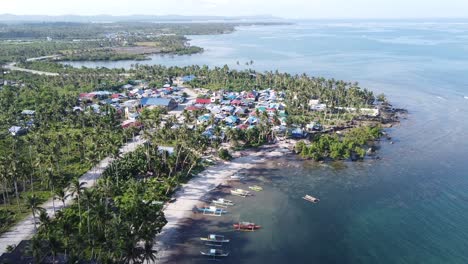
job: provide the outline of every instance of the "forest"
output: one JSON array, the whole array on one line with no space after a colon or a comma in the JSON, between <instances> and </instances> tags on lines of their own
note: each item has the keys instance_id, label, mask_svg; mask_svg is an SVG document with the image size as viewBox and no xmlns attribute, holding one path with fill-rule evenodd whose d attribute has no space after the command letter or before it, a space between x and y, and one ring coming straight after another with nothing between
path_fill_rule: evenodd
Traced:
<instances>
[{"instance_id":1,"label":"forest","mask_svg":"<svg viewBox=\"0 0 468 264\"><path fill-rule=\"evenodd\" d=\"M141 60L146 59L145 55L157 53L169 53L179 55L183 55L203 52L202 48L190 45L185 35L216 34L222 34L231 32L240 24L208 23L144 23L140 22L114 23L57 23L30 23L0 24L0 64L5 64L11 62L23 62L29 58L53 55L59 55L60 60Z\"/></svg>"}]
</instances>

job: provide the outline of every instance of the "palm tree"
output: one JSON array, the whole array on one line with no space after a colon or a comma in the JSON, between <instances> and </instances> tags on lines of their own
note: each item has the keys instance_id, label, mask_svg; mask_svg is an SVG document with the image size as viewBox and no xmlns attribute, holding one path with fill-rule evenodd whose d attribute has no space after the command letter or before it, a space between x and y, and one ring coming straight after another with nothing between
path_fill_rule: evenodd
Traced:
<instances>
[{"instance_id":1,"label":"palm tree","mask_svg":"<svg viewBox=\"0 0 468 264\"><path fill-rule=\"evenodd\" d=\"M151 241L145 241L144 245L141 252L141 256L140 258L142 263L156 263L157 257L157 251L153 249L153 242Z\"/></svg>"},{"instance_id":2,"label":"palm tree","mask_svg":"<svg viewBox=\"0 0 468 264\"><path fill-rule=\"evenodd\" d=\"M62 202L63 206L63 208L65 207L65 203L67 199L70 195L71 194L67 194L65 190L61 189L57 189L56 191L55 189L55 194L54 199L56 199Z\"/></svg>"},{"instance_id":3,"label":"palm tree","mask_svg":"<svg viewBox=\"0 0 468 264\"><path fill-rule=\"evenodd\" d=\"M40 206L41 201L40 200L35 194L28 196L26 201L27 205L31 210L33 217L34 225L34 229L37 230L36 219L36 213L40 213L41 211L45 211L45 209L41 207Z\"/></svg>"},{"instance_id":4,"label":"palm tree","mask_svg":"<svg viewBox=\"0 0 468 264\"><path fill-rule=\"evenodd\" d=\"M81 194L85 188L84 185L86 185L86 182L81 182L77 179L73 180L70 186L70 192L72 196L76 196L78 203L79 214L80 220L80 224L81 222L81 211L80 198Z\"/></svg>"}]
</instances>

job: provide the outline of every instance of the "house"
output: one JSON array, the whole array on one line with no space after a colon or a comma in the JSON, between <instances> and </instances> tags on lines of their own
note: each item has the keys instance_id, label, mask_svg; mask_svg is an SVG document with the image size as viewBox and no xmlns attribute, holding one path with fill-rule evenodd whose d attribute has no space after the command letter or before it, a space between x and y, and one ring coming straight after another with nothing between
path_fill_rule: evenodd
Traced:
<instances>
[{"instance_id":1,"label":"house","mask_svg":"<svg viewBox=\"0 0 468 264\"><path fill-rule=\"evenodd\" d=\"M133 88L133 85L129 84L125 84L127 85L123 85L121 88L125 90L129 90Z\"/></svg>"},{"instance_id":2,"label":"house","mask_svg":"<svg viewBox=\"0 0 468 264\"><path fill-rule=\"evenodd\" d=\"M135 120L126 120L122 122L121 127L124 128L128 128L132 127L141 128L142 126L143 125L139 122Z\"/></svg>"},{"instance_id":3,"label":"house","mask_svg":"<svg viewBox=\"0 0 468 264\"><path fill-rule=\"evenodd\" d=\"M231 106L223 106L221 109L222 112L232 114L235 109L235 107Z\"/></svg>"},{"instance_id":4,"label":"house","mask_svg":"<svg viewBox=\"0 0 468 264\"><path fill-rule=\"evenodd\" d=\"M198 122L201 123L205 123L210 121L211 117L209 114L204 114L206 115L203 115L199 117L198 118Z\"/></svg>"},{"instance_id":5,"label":"house","mask_svg":"<svg viewBox=\"0 0 468 264\"><path fill-rule=\"evenodd\" d=\"M306 125L306 129L309 131L318 131L322 130L322 125L318 122L312 122Z\"/></svg>"},{"instance_id":6,"label":"house","mask_svg":"<svg viewBox=\"0 0 468 264\"><path fill-rule=\"evenodd\" d=\"M305 137L306 133L300 128L296 128L291 131L291 136L294 138L301 138Z\"/></svg>"},{"instance_id":7,"label":"house","mask_svg":"<svg viewBox=\"0 0 468 264\"><path fill-rule=\"evenodd\" d=\"M308 104L310 108L310 110L315 111L322 111L326 109L326 104L320 103L320 100L316 99L311 99Z\"/></svg>"},{"instance_id":8,"label":"house","mask_svg":"<svg viewBox=\"0 0 468 264\"><path fill-rule=\"evenodd\" d=\"M79 95L79 99L82 100L91 100L95 98L96 96L95 94L91 93L82 93Z\"/></svg>"},{"instance_id":9,"label":"house","mask_svg":"<svg viewBox=\"0 0 468 264\"><path fill-rule=\"evenodd\" d=\"M256 125L258 122L258 118L253 116L251 116L243 123L251 125Z\"/></svg>"},{"instance_id":10,"label":"house","mask_svg":"<svg viewBox=\"0 0 468 264\"><path fill-rule=\"evenodd\" d=\"M236 99L231 101L231 105L239 106L242 105L242 101L240 100Z\"/></svg>"},{"instance_id":11,"label":"house","mask_svg":"<svg viewBox=\"0 0 468 264\"><path fill-rule=\"evenodd\" d=\"M28 128L24 128L19 126L13 126L7 131L9 131L11 135L16 136L20 136L26 134L28 130L26 129Z\"/></svg>"},{"instance_id":12,"label":"house","mask_svg":"<svg viewBox=\"0 0 468 264\"><path fill-rule=\"evenodd\" d=\"M22 113L20 114L27 115L31 116L35 114L35 111L31 110L24 110L21 112Z\"/></svg>"},{"instance_id":13,"label":"house","mask_svg":"<svg viewBox=\"0 0 468 264\"><path fill-rule=\"evenodd\" d=\"M224 121L228 124L236 124L239 120L239 118L235 116L229 116L225 118L224 117Z\"/></svg>"},{"instance_id":14,"label":"house","mask_svg":"<svg viewBox=\"0 0 468 264\"><path fill-rule=\"evenodd\" d=\"M195 111L200 110L202 109L193 105L189 105L191 106L188 106L184 109L187 111Z\"/></svg>"},{"instance_id":15,"label":"house","mask_svg":"<svg viewBox=\"0 0 468 264\"><path fill-rule=\"evenodd\" d=\"M174 99L162 98L147 97L142 99L141 98L140 105L143 107L164 107L168 110L171 110L177 107L178 104L176 103Z\"/></svg>"},{"instance_id":16,"label":"house","mask_svg":"<svg viewBox=\"0 0 468 264\"><path fill-rule=\"evenodd\" d=\"M211 99L207 98L209 99L201 98L196 98L195 103L198 104L211 104Z\"/></svg>"},{"instance_id":17,"label":"house","mask_svg":"<svg viewBox=\"0 0 468 264\"><path fill-rule=\"evenodd\" d=\"M189 75L181 77L181 81L184 82L188 82L192 81L197 77L194 75Z\"/></svg>"}]
</instances>

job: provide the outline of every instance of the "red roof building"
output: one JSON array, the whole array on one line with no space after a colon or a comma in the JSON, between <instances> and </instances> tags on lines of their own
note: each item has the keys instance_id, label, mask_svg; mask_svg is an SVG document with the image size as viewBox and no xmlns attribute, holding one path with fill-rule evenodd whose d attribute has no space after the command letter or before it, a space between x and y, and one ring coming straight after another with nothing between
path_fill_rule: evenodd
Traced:
<instances>
[{"instance_id":1,"label":"red roof building","mask_svg":"<svg viewBox=\"0 0 468 264\"><path fill-rule=\"evenodd\" d=\"M188 111L193 111L200 110L200 108L192 105L187 107L184 109Z\"/></svg>"},{"instance_id":2,"label":"red roof building","mask_svg":"<svg viewBox=\"0 0 468 264\"><path fill-rule=\"evenodd\" d=\"M195 101L196 104L211 104L211 99L197 98Z\"/></svg>"},{"instance_id":3,"label":"red roof building","mask_svg":"<svg viewBox=\"0 0 468 264\"><path fill-rule=\"evenodd\" d=\"M231 103L231 105L235 105L238 106L242 104L242 101L238 100L232 100Z\"/></svg>"}]
</instances>

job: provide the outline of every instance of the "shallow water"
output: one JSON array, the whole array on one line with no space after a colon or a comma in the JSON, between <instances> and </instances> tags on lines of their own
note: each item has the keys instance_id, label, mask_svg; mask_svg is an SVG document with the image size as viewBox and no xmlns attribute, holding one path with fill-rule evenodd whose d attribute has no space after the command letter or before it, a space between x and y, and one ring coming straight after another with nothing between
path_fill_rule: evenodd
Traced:
<instances>
[{"instance_id":1,"label":"shallow water","mask_svg":"<svg viewBox=\"0 0 468 264\"><path fill-rule=\"evenodd\" d=\"M400 126L388 130L395 145L383 140L378 155L383 159L354 163L340 163L321 165L289 157L267 162L259 169L250 173L252 177L264 179L265 191L244 200L228 216L212 221L199 221L195 232L186 230L181 237L197 237L210 230L224 232L234 239L229 248L231 254L224 262L231 263L468 263L468 135L468 99L468 23L440 22L434 23L424 22L304 22L293 26L243 27L233 34L214 36L192 36L192 43L206 48L206 53L189 56L153 56L153 60L145 63L172 65L206 64L211 66L227 64L232 67L245 68L245 61L254 60L253 68L260 70L277 70L356 81L377 92L385 92L394 105L409 109L410 115ZM196 239L181 240L188 250L176 259L176 263L200 263L205 261L197 255L203 245ZM257 233L233 233L229 224L240 219L257 222L265 228ZM130 67L133 62L83 62L71 64L78 66ZM305 193L322 198L319 204L310 204L301 199Z\"/></svg>"}]
</instances>

